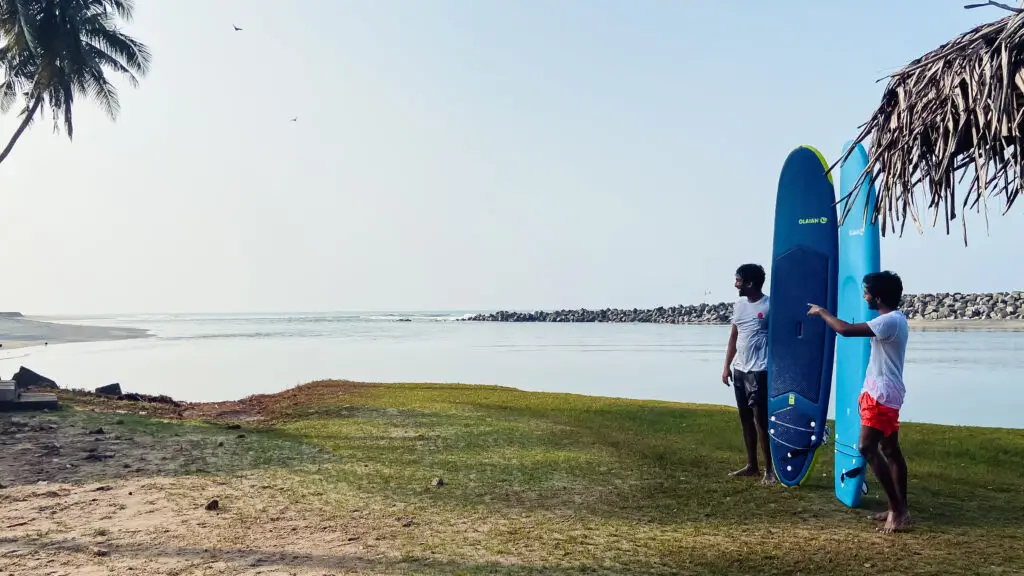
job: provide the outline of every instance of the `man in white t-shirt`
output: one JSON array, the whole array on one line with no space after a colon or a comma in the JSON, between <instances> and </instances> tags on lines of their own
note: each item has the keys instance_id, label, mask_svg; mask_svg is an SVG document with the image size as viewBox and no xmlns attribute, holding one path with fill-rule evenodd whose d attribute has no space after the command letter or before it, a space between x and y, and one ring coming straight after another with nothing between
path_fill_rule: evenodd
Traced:
<instances>
[{"instance_id":1,"label":"man in white t-shirt","mask_svg":"<svg viewBox=\"0 0 1024 576\"><path fill-rule=\"evenodd\" d=\"M759 442L765 465L765 471L762 481L765 485L776 482L768 441L767 426L768 419L767 400L767 352L769 297L761 292L766 277L763 268L756 264L744 264L737 269L734 284L741 297L734 305L731 323L732 327L721 381L727 386L732 379L746 450L747 461L744 467L730 474L734 476L756 476L760 474L758 465L757 446Z\"/></svg>"},{"instance_id":2,"label":"man in white t-shirt","mask_svg":"<svg viewBox=\"0 0 1024 576\"><path fill-rule=\"evenodd\" d=\"M865 300L871 309L880 312L877 317L865 323L850 324L838 319L819 306L811 305L808 314L821 316L840 337L871 337L870 357L859 402L862 427L859 448L887 494L889 505L886 513L871 515L873 519L886 521L881 532L896 532L908 527L911 521L907 501L907 467L898 441L899 412L903 404L905 393L903 370L909 331L906 317L899 309L903 288L901 280L894 272L885 271L866 275L863 280Z\"/></svg>"}]
</instances>

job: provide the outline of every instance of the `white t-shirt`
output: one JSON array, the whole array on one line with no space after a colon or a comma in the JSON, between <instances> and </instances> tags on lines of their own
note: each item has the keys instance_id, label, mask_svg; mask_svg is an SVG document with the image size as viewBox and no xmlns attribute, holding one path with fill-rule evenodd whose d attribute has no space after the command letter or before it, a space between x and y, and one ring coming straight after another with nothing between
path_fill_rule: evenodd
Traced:
<instances>
[{"instance_id":1,"label":"white t-shirt","mask_svg":"<svg viewBox=\"0 0 1024 576\"><path fill-rule=\"evenodd\" d=\"M745 297L736 302L733 309L732 322L737 328L736 354L733 363L733 368L744 372L763 371L767 370L768 313L769 309L769 297L765 295L756 302L751 302Z\"/></svg>"},{"instance_id":2,"label":"white t-shirt","mask_svg":"<svg viewBox=\"0 0 1024 576\"><path fill-rule=\"evenodd\" d=\"M870 341L870 357L866 373L863 390L869 394L879 403L898 410L903 404L905 393L903 374L905 355L909 334L907 319L901 311L895 310L867 321L875 336Z\"/></svg>"}]
</instances>

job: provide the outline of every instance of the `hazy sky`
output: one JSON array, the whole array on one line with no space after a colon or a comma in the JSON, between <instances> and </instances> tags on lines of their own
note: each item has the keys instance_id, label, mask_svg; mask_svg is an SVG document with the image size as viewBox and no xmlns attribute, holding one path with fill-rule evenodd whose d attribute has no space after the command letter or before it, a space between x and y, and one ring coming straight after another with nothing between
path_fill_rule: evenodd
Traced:
<instances>
[{"instance_id":1,"label":"hazy sky","mask_svg":"<svg viewBox=\"0 0 1024 576\"><path fill-rule=\"evenodd\" d=\"M4 265L0 309L44 313L463 309L652 306L699 302L708 288L714 300L733 299L732 273L742 261L769 262L776 185L783 160L796 145L813 144L832 162L878 103L883 75L978 23L1003 16L999 9L963 10L961 1L580 1L144 0L129 30L154 52L153 70L138 90L122 89L122 115L114 124L88 101L78 101L74 143L51 132L48 118L34 126L0 169L0 241ZM1023 214L994 207L987 237L983 217L969 213L970 247L940 227L884 239L882 265L899 271L909 292L1021 289L1024 269L1016 265L1024 237ZM17 125L14 114L0 118L4 143Z\"/></svg>"}]
</instances>

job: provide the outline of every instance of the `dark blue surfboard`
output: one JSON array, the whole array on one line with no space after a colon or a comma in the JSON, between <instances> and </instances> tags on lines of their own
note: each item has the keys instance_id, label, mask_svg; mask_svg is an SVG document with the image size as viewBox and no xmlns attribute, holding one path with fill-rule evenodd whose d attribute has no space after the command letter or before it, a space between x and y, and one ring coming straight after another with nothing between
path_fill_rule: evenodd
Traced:
<instances>
[{"instance_id":1,"label":"dark blue surfboard","mask_svg":"<svg viewBox=\"0 0 1024 576\"><path fill-rule=\"evenodd\" d=\"M834 314L837 306L838 238L834 186L821 153L809 146L801 146L790 153L782 168L777 191L771 270L768 352L769 440L774 467L779 480L786 486L798 486L808 477L825 434L832 379L836 335L820 318L807 316L808 303L821 305Z\"/></svg>"}]
</instances>

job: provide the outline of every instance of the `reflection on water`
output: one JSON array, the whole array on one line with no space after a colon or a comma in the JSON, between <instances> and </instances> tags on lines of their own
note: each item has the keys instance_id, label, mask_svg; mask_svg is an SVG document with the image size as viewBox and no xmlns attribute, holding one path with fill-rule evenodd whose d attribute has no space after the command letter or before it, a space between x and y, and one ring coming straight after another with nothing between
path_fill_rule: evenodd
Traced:
<instances>
[{"instance_id":1,"label":"reflection on water","mask_svg":"<svg viewBox=\"0 0 1024 576\"><path fill-rule=\"evenodd\" d=\"M54 379L63 386L91 388L117 381L127 390L195 401L228 400L256 393L270 393L315 379L338 378L377 382L454 382L503 385L530 390L732 405L732 391L719 382L728 327L627 324L525 324L452 322L446 315L375 315L234 316L222 315L75 319L77 323L148 328L157 335L153 339L64 345L0 352L0 375L8 377L23 364ZM905 371L908 393L903 415L907 421L1024 428L1024 356L1020 355L1022 334L1010 332L913 332Z\"/></svg>"}]
</instances>

